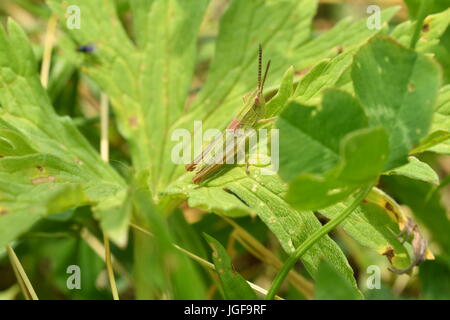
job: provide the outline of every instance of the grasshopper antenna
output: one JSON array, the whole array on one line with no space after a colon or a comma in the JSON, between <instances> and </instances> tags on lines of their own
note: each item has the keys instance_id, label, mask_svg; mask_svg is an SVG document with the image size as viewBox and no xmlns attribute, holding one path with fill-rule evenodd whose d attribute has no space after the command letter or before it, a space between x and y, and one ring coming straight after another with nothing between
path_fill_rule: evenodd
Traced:
<instances>
[{"instance_id":1,"label":"grasshopper antenna","mask_svg":"<svg viewBox=\"0 0 450 320\"><path fill-rule=\"evenodd\" d=\"M271 62L271 60L269 60L266 66L266 68L263 79L261 84L260 91L262 93L265 83L267 77Z\"/></svg>"},{"instance_id":2,"label":"grasshopper antenna","mask_svg":"<svg viewBox=\"0 0 450 320\"><path fill-rule=\"evenodd\" d=\"M258 87L260 91L262 88L262 83L261 79L262 71L262 47L260 43L259 47L259 51L258 68Z\"/></svg>"}]
</instances>

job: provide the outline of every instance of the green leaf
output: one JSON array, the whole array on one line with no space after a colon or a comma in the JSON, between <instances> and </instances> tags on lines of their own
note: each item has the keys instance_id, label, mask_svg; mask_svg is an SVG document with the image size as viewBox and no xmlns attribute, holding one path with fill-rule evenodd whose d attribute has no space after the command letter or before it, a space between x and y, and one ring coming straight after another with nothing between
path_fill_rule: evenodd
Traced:
<instances>
[{"instance_id":1,"label":"green leaf","mask_svg":"<svg viewBox=\"0 0 450 320\"><path fill-rule=\"evenodd\" d=\"M149 170L149 186L155 191L160 183L167 184L167 178L173 170L173 165L170 160L170 148L167 152L163 149L169 142L168 129L182 115L194 69L197 32L209 0L189 2L179 0L138 2L132 5L133 11L139 13L135 22L135 32L139 47L135 47L126 34L116 14L113 2L104 3L101 7L89 0L81 0L76 3L83 13L83 27L79 30L66 30L79 44L96 43L96 52L92 58L97 63L90 63L86 71L108 95L111 100L118 119L118 124L121 134L129 141L133 163L137 172ZM50 7L60 18L64 17L68 3L61 0L48 0Z\"/></svg>"},{"instance_id":2,"label":"green leaf","mask_svg":"<svg viewBox=\"0 0 450 320\"><path fill-rule=\"evenodd\" d=\"M172 129L181 128L192 130L194 120L203 119L203 129L213 128L224 129L242 104L242 97L256 86L257 54L257 46L259 42L263 45L265 59L271 59L272 63L268 78L267 87L268 95L279 88L278 80L288 65L294 65L294 78L298 77L296 73L313 66L324 59L337 56L336 47L342 43L345 52L359 46L381 30L369 30L366 25L366 18L355 22L350 18L327 33L316 38L312 38L310 34L311 22L315 13L317 1L297 0L288 0L281 3L269 0L259 0L257 1L232 1L221 21L214 59L208 72L208 78L197 97L190 107L188 113L175 123ZM267 116L274 115L285 107L275 100L272 104L269 100ZM387 22L398 8L392 8L382 12L382 22ZM290 89L285 80L289 77L288 72L282 82L284 96L285 89ZM184 174L181 166L176 169L172 177ZM237 36L235 31L237 25L246 25ZM173 147L169 143L167 151ZM273 109L273 105L280 106ZM282 51L278 50L282 46Z\"/></svg>"},{"instance_id":3,"label":"green leaf","mask_svg":"<svg viewBox=\"0 0 450 320\"><path fill-rule=\"evenodd\" d=\"M384 174L389 175L400 175L408 177L412 179L420 180L438 185L439 183L439 178L436 172L427 164L421 161L414 157L408 157L408 164L389 171Z\"/></svg>"},{"instance_id":4,"label":"green leaf","mask_svg":"<svg viewBox=\"0 0 450 320\"><path fill-rule=\"evenodd\" d=\"M375 179L383 167L387 156L387 138L382 129L367 129L367 119L359 103L346 92L335 90L329 90L324 96L321 107L306 107L293 103L289 107L280 117L276 124L280 131L280 174L290 185L286 198L290 204L299 209L306 210L313 210L326 207L344 199L357 189Z\"/></svg>"},{"instance_id":5,"label":"green leaf","mask_svg":"<svg viewBox=\"0 0 450 320\"><path fill-rule=\"evenodd\" d=\"M447 154L450 152L448 146L448 141L446 141L450 139L450 132L447 130L442 130L438 129L438 130L432 132L426 137L422 139L419 145L410 152L412 154L416 154L421 153L427 151L433 151L437 153Z\"/></svg>"},{"instance_id":6,"label":"green leaf","mask_svg":"<svg viewBox=\"0 0 450 320\"><path fill-rule=\"evenodd\" d=\"M359 99L368 117L370 126L382 126L389 135L390 153L385 170L392 169L406 163L408 153L428 132L431 124L433 107L437 97L440 80L438 67L431 59L399 45L387 38L377 37L372 40L359 51L354 60L352 75L356 95Z\"/></svg>"},{"instance_id":7,"label":"green leaf","mask_svg":"<svg viewBox=\"0 0 450 320\"><path fill-rule=\"evenodd\" d=\"M202 209L206 211L214 212L231 217L239 217L247 215L252 212L242 201L230 192L220 187L201 187L190 192L188 202L190 207L194 207ZM205 204L205 199L209 200Z\"/></svg>"},{"instance_id":8,"label":"green leaf","mask_svg":"<svg viewBox=\"0 0 450 320\"><path fill-rule=\"evenodd\" d=\"M257 84L257 57L259 44L263 46L264 61L271 60L271 66L266 85L267 91L272 91L279 89L279 80L288 67L298 61L301 51L297 48L311 36L311 23L315 13L317 5L317 0L289 0L281 2L269 0L243 1L233 0L222 17L216 44L214 58L208 71L207 80L185 114L173 125L172 129L184 128L192 131L194 121L201 119L205 130L211 128L224 129L242 105L242 99L246 93L255 88ZM289 70L283 81L283 93L278 96L280 101L268 102L267 115L273 114L279 111L284 107L281 103L286 97L285 92L289 92ZM172 179L184 173L184 168L180 166L172 173ZM166 146L165 154L169 155L174 142ZM242 26L239 33L236 33L236 26ZM279 47L285 48L280 52Z\"/></svg>"},{"instance_id":9,"label":"green leaf","mask_svg":"<svg viewBox=\"0 0 450 320\"><path fill-rule=\"evenodd\" d=\"M288 254L292 254L299 245L307 239L309 235L322 226L312 212L300 212L293 209L287 204L283 198L286 191L286 187L276 175L262 175L260 170L250 167L250 173L247 175L244 168L233 168L226 174L215 179L209 183L216 187L219 186L230 191L235 194L248 206L251 211L255 212L275 235L283 248ZM336 267L342 275L356 286L353 276L353 272L339 246L329 237L325 236L306 252L302 258L303 263L310 274L315 277L321 259L323 259L336 266ZM203 202L210 202L211 198L205 198Z\"/></svg>"},{"instance_id":10,"label":"green leaf","mask_svg":"<svg viewBox=\"0 0 450 320\"><path fill-rule=\"evenodd\" d=\"M315 286L315 298L318 300L359 300L363 299L361 292L353 287L351 283L350 283L344 278L341 275L333 266L328 263L324 261L320 265L318 270L317 275Z\"/></svg>"},{"instance_id":11,"label":"green leaf","mask_svg":"<svg viewBox=\"0 0 450 320\"><path fill-rule=\"evenodd\" d=\"M137 299L154 299L163 296L167 296L173 299L204 299L206 295L206 291L201 278L196 268L187 256L175 249L167 222L163 217L159 208L151 201L152 198L149 190L139 189L133 191L132 196L134 211L134 221L142 228L149 231L153 235L145 234L139 230L134 230L134 275Z\"/></svg>"},{"instance_id":12,"label":"green leaf","mask_svg":"<svg viewBox=\"0 0 450 320\"><path fill-rule=\"evenodd\" d=\"M80 185L75 184L53 185L50 187L45 183L34 186L22 183L14 182L14 177L0 172L0 193L2 197L0 201L0 246L5 246L14 239L27 230L40 219L49 214L58 213L73 207L90 203Z\"/></svg>"},{"instance_id":13,"label":"green leaf","mask_svg":"<svg viewBox=\"0 0 450 320\"><path fill-rule=\"evenodd\" d=\"M0 150L2 157L0 161L0 178L2 182L0 207L4 214L0 217L0 228L9 230L2 232L1 245L4 245L18 236L44 215L61 212L73 207L90 204L95 206L108 197L112 197L123 188L123 181L115 171L101 160L98 154L80 133L69 118L58 116L53 109L47 94L40 84L37 72L37 64L31 47L21 28L11 19L8 23L8 33L0 27L0 103L2 107L0 111Z\"/></svg>"},{"instance_id":14,"label":"green leaf","mask_svg":"<svg viewBox=\"0 0 450 320\"><path fill-rule=\"evenodd\" d=\"M216 271L219 277L223 296L227 300L256 300L257 296L243 277L234 270L229 257L226 251L221 244L217 240L206 234L203 235L213 251L212 256Z\"/></svg>"},{"instance_id":15,"label":"green leaf","mask_svg":"<svg viewBox=\"0 0 450 320\"><path fill-rule=\"evenodd\" d=\"M446 85L441 88L439 94L438 100L436 104L435 111L432 124L431 133L428 137L427 141L422 141L422 145L424 145L420 151L423 150L433 151L434 152L444 154L450 154L450 89L450 85ZM433 144L430 143L426 144L431 140L432 140ZM432 139L437 137L438 135L439 139Z\"/></svg>"},{"instance_id":16,"label":"green leaf","mask_svg":"<svg viewBox=\"0 0 450 320\"><path fill-rule=\"evenodd\" d=\"M326 207L343 200L356 190L361 186L374 180L384 164L387 157L387 138L383 129L369 129L349 135L342 143L342 159L337 166L327 172L322 176L311 174L301 174L290 182L290 187L286 197L287 201L297 208L307 210L314 210ZM376 146L379 148L372 148Z\"/></svg>"},{"instance_id":17,"label":"green leaf","mask_svg":"<svg viewBox=\"0 0 450 320\"><path fill-rule=\"evenodd\" d=\"M369 248L375 251L381 255L391 252L390 263L398 269L403 269L409 266L411 260L406 247L396 235L400 232L397 222L392 219L385 213L383 209L371 203L364 203L359 206L350 215L341 225L345 232L349 234L354 239L364 246ZM348 200L319 211L329 219L333 219L338 214L344 210L350 205L350 201Z\"/></svg>"},{"instance_id":18,"label":"green leaf","mask_svg":"<svg viewBox=\"0 0 450 320\"><path fill-rule=\"evenodd\" d=\"M132 205L130 197L126 192L126 190L121 190L121 191L106 199L94 208L95 217L99 220L102 230L107 230L109 237L113 239L119 247L126 247L128 239L128 230L132 212Z\"/></svg>"},{"instance_id":19,"label":"green leaf","mask_svg":"<svg viewBox=\"0 0 450 320\"><path fill-rule=\"evenodd\" d=\"M178 182L165 190L161 195L165 196L183 198L187 198L189 207L198 208L203 210L220 214L231 217L238 217L245 216L251 213L251 211L248 206L243 203L236 195L219 184L212 182L207 185L196 186L191 183L192 176Z\"/></svg>"},{"instance_id":20,"label":"green leaf","mask_svg":"<svg viewBox=\"0 0 450 320\"><path fill-rule=\"evenodd\" d=\"M155 2L154 0L135 0L130 2L130 5L133 17L133 26L134 36L139 47L144 47L148 44L149 38L149 34L151 31L151 25L150 15L151 9Z\"/></svg>"},{"instance_id":21,"label":"green leaf","mask_svg":"<svg viewBox=\"0 0 450 320\"><path fill-rule=\"evenodd\" d=\"M356 130L365 128L368 120L358 102L345 92L337 90L328 90L325 95L321 107L307 107L294 102L280 115L277 126L280 130L280 175L289 182L301 172L314 173L320 173L334 167L338 161L341 141L346 135ZM318 156L322 157L322 161L316 161Z\"/></svg>"},{"instance_id":22,"label":"green leaf","mask_svg":"<svg viewBox=\"0 0 450 320\"><path fill-rule=\"evenodd\" d=\"M245 93L256 87L257 55L258 43L263 45L265 59L271 59L272 63L268 83L268 87L274 83L274 79L279 78L289 64L295 61L289 54L298 52L296 46L304 42L310 37L312 20L316 10L317 1L309 0L295 1L291 0L280 2L271 0L239 1L234 0L230 5L221 20L219 34L217 39L215 56L208 73L208 78L198 97L190 109L189 121L193 119L201 119L208 121L207 126L221 128L226 125L225 121L231 121L229 111L236 111ZM244 26L238 34L236 34L236 26ZM278 51L276 46L283 47L285 51ZM219 115L218 120L214 119Z\"/></svg>"},{"instance_id":23,"label":"green leaf","mask_svg":"<svg viewBox=\"0 0 450 320\"><path fill-rule=\"evenodd\" d=\"M179 53L187 50L176 48L163 52L155 45L148 45L143 54L141 49L133 49L126 38L109 3L99 8L92 1L80 1L82 12L88 12L83 17L84 29L74 31L68 30L78 43L96 43L98 48L87 70L90 74L110 96L123 134L130 144L133 163L137 171L150 169L150 187L160 190L166 184L184 171L180 165L174 172L174 166L169 159L173 144L160 134L172 132L163 126L175 120L184 106L182 87L177 83L167 83L167 74L162 73L160 61L173 61L173 66L180 65L177 70L191 70L194 54L189 53L181 60ZM286 66L298 60L301 49L297 46L310 38L310 29L317 2L309 0L298 1L291 0L280 3L273 1L259 0L254 2L232 1L222 20L216 47L216 53L210 69L207 82L185 116L174 122L172 128L192 128L192 120L205 119L205 127L224 127L234 111L241 105L241 98L247 91L256 86L256 58L258 43L262 43L265 57L272 59L272 66L268 81L269 87L286 70ZM244 198L232 188L192 191L192 187L186 186L183 178L179 179L165 195L176 195L189 198L190 204L224 214L239 215L250 211L238 200ZM182 14L187 19L162 21L170 10L178 8L182 1L169 1L163 4L155 2L147 7L151 11L147 15L160 22L150 24L159 26L143 37L149 39L166 38L162 25L172 26L172 35L183 34L186 28L191 31L183 37L188 48L195 48L194 34L204 2L188 8L195 11L195 18ZM310 232L321 225L311 213L304 218L294 218L300 221L294 227L303 232L293 241L285 229L292 226L279 227L276 233L280 238L284 248L290 251ZM331 239L327 238L319 251L325 251L323 255L338 265L346 276L352 278L352 272L342 252ZM290 94L291 88L290 71L287 72L280 91L268 111L275 113L283 108L283 103ZM271 206L262 213L258 202L253 201L251 211L264 216L265 223L279 211ZM61 18L65 12L65 6L61 1L51 0L49 5ZM307 265L311 272L317 269L319 257L314 258L312 249ZM361 36L356 39L354 44L362 42L375 32L365 29ZM176 100L167 106L164 96L169 93ZM283 202L283 211L294 212L282 200L276 200ZM162 124L160 120L166 118L160 113L167 113L170 119ZM246 25L240 32L236 34L236 25ZM145 18L139 18L139 25L145 28ZM278 51L277 46L284 46L288 51ZM145 40L138 40L140 48L145 44ZM159 147L165 139L164 151ZM154 186L159 179L161 188ZM138 88L142 88L143 95L138 94ZM271 184L281 185L280 180ZM98 20L98 16L109 17ZM234 180L231 174L230 185ZM311 60L312 64L319 60Z\"/></svg>"},{"instance_id":24,"label":"green leaf","mask_svg":"<svg viewBox=\"0 0 450 320\"><path fill-rule=\"evenodd\" d=\"M450 266L447 257L443 256L438 256L435 261L429 261L425 262L421 265L419 273L419 277L421 285L421 291L423 298L433 300L446 300L450 299Z\"/></svg>"},{"instance_id":25,"label":"green leaf","mask_svg":"<svg viewBox=\"0 0 450 320\"><path fill-rule=\"evenodd\" d=\"M136 17L134 28L139 48L133 47L122 28L110 3L99 8L90 1L83 0L78 2L83 12L83 22L85 27L80 30L66 30L79 44L98 43L98 50L92 59L88 59L89 65L88 72L110 96L119 120L120 132L129 140L133 161L138 171L150 170L150 185L155 194L176 177L183 173L182 166L175 168L170 160L170 152L174 144L166 135L174 129L179 128L192 129L192 120L199 119L206 121L205 128L223 128L240 104L241 97L256 84L256 63L257 43L263 43L265 56L272 59L272 67L268 81L269 87L287 66L302 61L302 67L312 66L322 59L336 55L335 47L341 42L346 50L358 46L379 31L367 29L365 19L352 23L350 18L326 35L311 40L311 24L317 5L317 1L307 0L288 0L281 3L269 0L247 1L232 1L222 19L214 59L208 74L208 80L191 106L188 114L183 114L187 88L192 74L194 60L195 34L208 1L186 4L182 1L149 2L137 1L131 6ZM49 0L50 7L62 18L68 5L61 0ZM387 22L397 9L393 8L382 12L383 22ZM190 71L173 77L172 71L181 69ZM169 12L182 18L165 20ZM235 31L237 25L245 25L237 35ZM172 61L163 67L158 61ZM168 44L167 38L177 39ZM276 47L283 47L286 51L279 51ZM164 42L168 49L163 51ZM186 52L181 57L178 52ZM107 18L97 19L99 15Z\"/></svg>"},{"instance_id":26,"label":"green leaf","mask_svg":"<svg viewBox=\"0 0 450 320\"><path fill-rule=\"evenodd\" d=\"M292 96L293 92L293 83L294 71L293 66L286 71L283 77L280 85L275 96L266 104L266 113L264 118L267 119L279 115L286 105L287 101Z\"/></svg>"},{"instance_id":27,"label":"green leaf","mask_svg":"<svg viewBox=\"0 0 450 320\"><path fill-rule=\"evenodd\" d=\"M318 103L321 96L326 89L334 86L348 69L350 68L355 50L350 50L345 53L339 55L332 59L323 61L318 64L302 78L296 89L294 96L298 102L305 104Z\"/></svg>"},{"instance_id":28,"label":"green leaf","mask_svg":"<svg viewBox=\"0 0 450 320\"><path fill-rule=\"evenodd\" d=\"M354 22L352 17L347 17L338 22L332 29L315 38L310 39L308 42L298 48L298 52L299 58L294 66L300 70L314 65L318 62L326 58L334 57L339 54L359 47L369 39L379 33L383 33L386 31L388 22L395 14L399 9L399 7L392 7L382 11L380 16L382 28L380 30L367 28L367 17Z\"/></svg>"}]
</instances>

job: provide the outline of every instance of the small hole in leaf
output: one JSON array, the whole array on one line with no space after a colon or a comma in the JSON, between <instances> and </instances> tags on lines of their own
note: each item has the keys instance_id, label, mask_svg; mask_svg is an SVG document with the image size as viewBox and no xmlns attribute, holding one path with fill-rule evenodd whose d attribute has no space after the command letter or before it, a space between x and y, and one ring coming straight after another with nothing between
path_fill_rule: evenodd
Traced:
<instances>
[{"instance_id":1,"label":"small hole in leaf","mask_svg":"<svg viewBox=\"0 0 450 320\"><path fill-rule=\"evenodd\" d=\"M428 23L424 24L422 28L422 32L428 32L430 29L430 27Z\"/></svg>"},{"instance_id":2,"label":"small hole in leaf","mask_svg":"<svg viewBox=\"0 0 450 320\"><path fill-rule=\"evenodd\" d=\"M416 88L415 84L413 83L409 83L408 86L408 90L409 92L413 92Z\"/></svg>"}]
</instances>

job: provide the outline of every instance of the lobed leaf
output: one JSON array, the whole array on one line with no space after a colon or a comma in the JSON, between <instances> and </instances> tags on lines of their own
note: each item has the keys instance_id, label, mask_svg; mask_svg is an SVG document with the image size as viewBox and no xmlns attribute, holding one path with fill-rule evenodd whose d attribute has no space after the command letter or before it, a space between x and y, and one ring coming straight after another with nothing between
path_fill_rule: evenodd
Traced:
<instances>
[{"instance_id":1,"label":"lobed leaf","mask_svg":"<svg viewBox=\"0 0 450 320\"><path fill-rule=\"evenodd\" d=\"M437 95L440 82L438 66L429 58L405 48L386 38L378 37L371 41L359 51L355 58L352 70L352 77L357 98L361 101L368 118L370 126L382 126L389 135L390 154L384 170L392 169L406 163L408 153L428 132L431 124L433 108Z\"/></svg>"},{"instance_id":2,"label":"lobed leaf","mask_svg":"<svg viewBox=\"0 0 450 320\"><path fill-rule=\"evenodd\" d=\"M311 210L326 207L344 199L361 186L374 180L382 169L387 157L387 138L382 129L367 129L368 121L363 110L357 101L344 91L330 90L324 96L321 107L306 107L293 103L279 118L277 125L281 132L280 145L280 174L290 185L286 198L288 202L298 209Z\"/></svg>"},{"instance_id":3,"label":"lobed leaf","mask_svg":"<svg viewBox=\"0 0 450 320\"><path fill-rule=\"evenodd\" d=\"M10 228L7 232L2 233L2 246L14 239L44 215L61 212L70 208L90 204L94 206L113 196L123 188L124 182L115 171L101 160L98 154L75 127L69 118L58 116L53 109L47 94L40 84L37 72L37 66L31 46L21 28L11 19L8 23L8 33L0 27L0 102L1 106L0 133L0 170L2 182L0 205L3 213L0 218L1 228Z\"/></svg>"},{"instance_id":4,"label":"lobed leaf","mask_svg":"<svg viewBox=\"0 0 450 320\"><path fill-rule=\"evenodd\" d=\"M439 94L438 100L435 107L433 120L431 128L431 132L421 143L416 152L421 152L426 150L431 151L442 154L450 154L450 85L446 85L441 88Z\"/></svg>"}]
</instances>

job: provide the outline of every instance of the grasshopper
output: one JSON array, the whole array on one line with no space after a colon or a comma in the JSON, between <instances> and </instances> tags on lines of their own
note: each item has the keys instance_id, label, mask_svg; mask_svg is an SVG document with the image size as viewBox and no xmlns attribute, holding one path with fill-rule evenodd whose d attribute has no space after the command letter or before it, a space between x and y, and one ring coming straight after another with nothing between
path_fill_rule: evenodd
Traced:
<instances>
[{"instance_id":1,"label":"grasshopper","mask_svg":"<svg viewBox=\"0 0 450 320\"><path fill-rule=\"evenodd\" d=\"M258 84L255 90L247 94L244 98L244 104L237 114L228 125L223 133L217 137L189 164L184 167L188 171L192 171L196 170L196 174L193 179L193 183L199 183L220 169L223 165L225 158L234 157L237 151L232 143L233 148L229 148L230 140L228 136L223 143L223 138L226 132L235 132L253 128L255 124L262 120L265 114L265 99L263 93L264 86L270 66L270 59L267 64L262 78L262 48L260 44L258 59ZM224 155L214 156L213 151L218 147L225 147ZM246 141L246 135L237 136L237 145ZM203 160L202 164L197 169L197 165ZM222 141L222 146L219 145Z\"/></svg>"}]
</instances>

